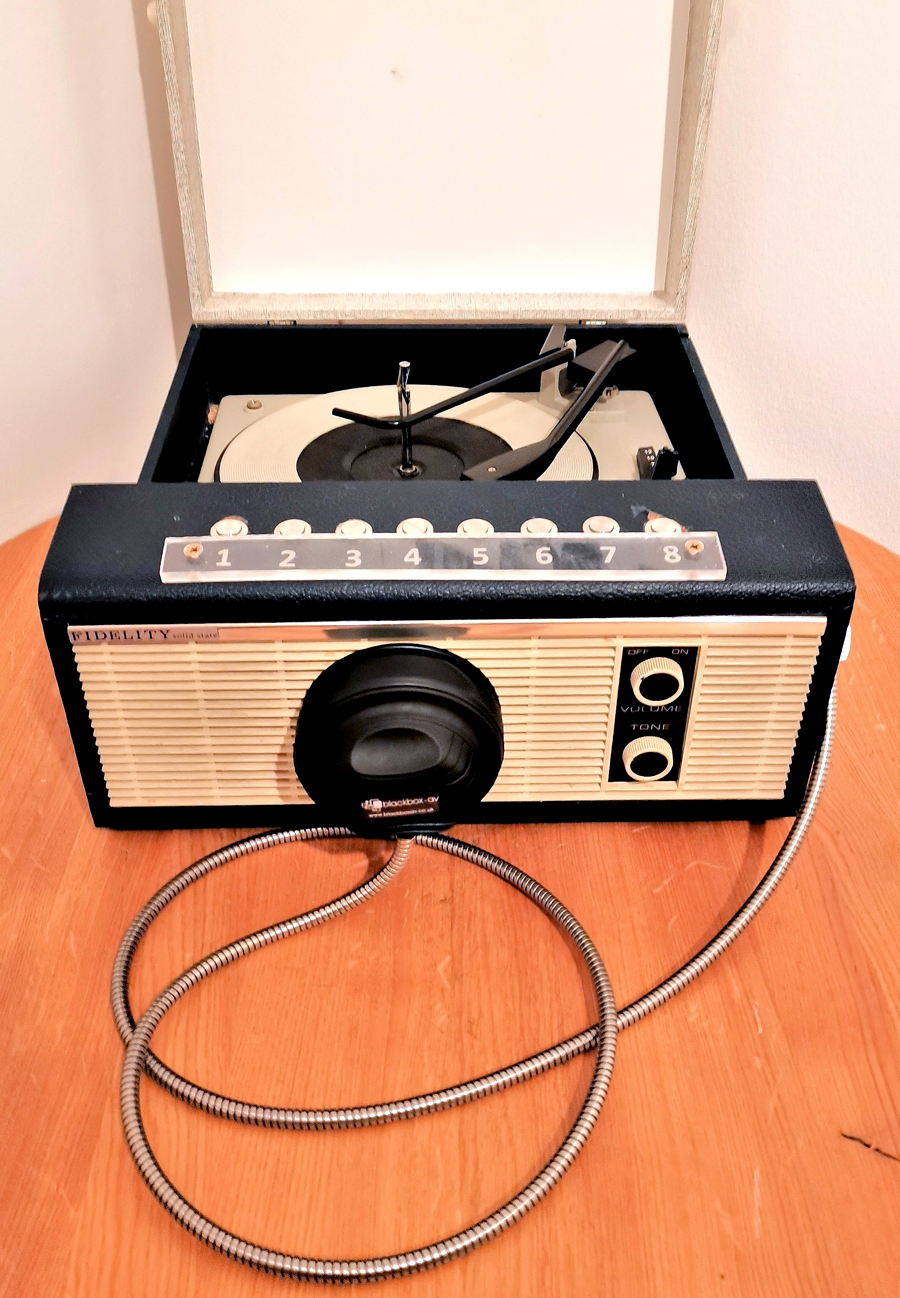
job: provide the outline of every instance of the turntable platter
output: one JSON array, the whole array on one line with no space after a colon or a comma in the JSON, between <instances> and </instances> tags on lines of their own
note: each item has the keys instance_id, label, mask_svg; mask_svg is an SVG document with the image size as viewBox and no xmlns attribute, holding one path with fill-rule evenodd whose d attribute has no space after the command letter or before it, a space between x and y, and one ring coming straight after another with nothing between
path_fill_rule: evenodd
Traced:
<instances>
[{"instance_id":1,"label":"turntable platter","mask_svg":"<svg viewBox=\"0 0 900 1298\"><path fill-rule=\"evenodd\" d=\"M394 477L394 448L399 449L399 435L387 435L332 415L334 406L351 406L373 416L394 417L397 411L397 389L387 385L294 397L235 432L222 446L212 437L201 477L228 482L287 482L303 480L376 480ZM559 413L535 402L533 394L493 393L466 403L464 420L447 417L432 419L414 434L414 458L423 465L422 477L457 481L463 469L508 449L527 445L548 436ZM556 480L590 480L596 473L593 455L581 436L573 435L542 478ZM410 389L414 409L424 409L463 390L452 386L413 385ZM214 472L207 474L207 465L213 456Z\"/></svg>"}]
</instances>

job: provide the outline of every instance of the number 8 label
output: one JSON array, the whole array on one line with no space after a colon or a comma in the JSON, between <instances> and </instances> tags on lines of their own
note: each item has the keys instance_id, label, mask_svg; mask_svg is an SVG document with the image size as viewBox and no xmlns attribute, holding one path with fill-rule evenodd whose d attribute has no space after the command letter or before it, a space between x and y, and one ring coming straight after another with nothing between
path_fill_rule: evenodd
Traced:
<instances>
[{"instance_id":1,"label":"number 8 label","mask_svg":"<svg viewBox=\"0 0 900 1298\"><path fill-rule=\"evenodd\" d=\"M682 556L677 546L669 544L664 546L664 558L667 563L678 563L682 561Z\"/></svg>"}]
</instances>

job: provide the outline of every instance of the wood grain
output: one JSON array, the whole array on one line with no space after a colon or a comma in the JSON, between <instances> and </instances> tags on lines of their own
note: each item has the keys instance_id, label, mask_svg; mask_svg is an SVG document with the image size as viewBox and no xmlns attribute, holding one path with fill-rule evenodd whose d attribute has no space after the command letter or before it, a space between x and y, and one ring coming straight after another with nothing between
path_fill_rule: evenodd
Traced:
<instances>
[{"instance_id":1,"label":"wood grain","mask_svg":"<svg viewBox=\"0 0 900 1298\"><path fill-rule=\"evenodd\" d=\"M841 1295L893 1295L900 1272L900 891L899 764L890 746L897 717L900 559L848 530L843 533L860 585L852 656L841 672L838 748L820 812L790 876L750 932L701 980L669 1006L623 1035L609 1102L585 1151L558 1189L518 1227L459 1263L393 1285L397 1293L437 1296ZM88 1298L226 1298L287 1292L285 1282L250 1272L213 1254L176 1227L145 1190L126 1152L116 1106L121 1050L108 1009L108 976L119 937L142 901L186 863L234 836L218 831L119 833L92 828L38 623L34 587L51 528L46 524L0 549L2 652L0 1015L2 1042L0 1294ZM330 925L250 957L189 994L163 1024L154 1043L163 1059L201 1082L262 1103L349 1104L398 1097L472 1076L548 1044L587 1023L589 993L568 945L524 899L470 866L419 850L402 877L374 902ZM509 1196L549 1155L576 1111L591 1065L583 1059L498 1097L416 1122L358 1132L295 1134L241 1129L186 1109L145 1082L146 1126L164 1167L195 1203L226 1226L275 1247L316 1254L361 1255L417 1246L472 1221ZM714 824L487 827L458 831L529 870L572 907L599 945L621 1004L646 989L711 935L764 871L785 825ZM136 963L133 984L139 1006L188 962L228 939L342 892L370 868L357 843L273 851L226 867L180 897L154 927Z\"/></svg>"}]
</instances>

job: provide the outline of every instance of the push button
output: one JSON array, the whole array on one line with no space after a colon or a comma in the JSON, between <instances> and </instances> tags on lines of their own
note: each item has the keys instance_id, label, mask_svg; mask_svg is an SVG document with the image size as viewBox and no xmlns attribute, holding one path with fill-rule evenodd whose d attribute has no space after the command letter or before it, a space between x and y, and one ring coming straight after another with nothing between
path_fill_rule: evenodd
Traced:
<instances>
[{"instance_id":1,"label":"push button","mask_svg":"<svg viewBox=\"0 0 900 1298\"><path fill-rule=\"evenodd\" d=\"M294 538L310 534L312 531L311 525L304 520L296 519L285 519L278 523L274 529L274 534L281 537Z\"/></svg>"},{"instance_id":2,"label":"push button","mask_svg":"<svg viewBox=\"0 0 900 1298\"><path fill-rule=\"evenodd\" d=\"M401 521L397 526L396 531L399 535L414 536L425 536L433 533L434 529L432 524L429 520L419 517L411 517Z\"/></svg>"},{"instance_id":3,"label":"push button","mask_svg":"<svg viewBox=\"0 0 900 1298\"><path fill-rule=\"evenodd\" d=\"M614 534L620 531L619 523L614 519L608 516L592 516L584 520L582 527L583 532L589 534Z\"/></svg>"},{"instance_id":4,"label":"push button","mask_svg":"<svg viewBox=\"0 0 900 1298\"><path fill-rule=\"evenodd\" d=\"M644 531L651 534L660 535L670 535L681 534L685 529L676 520L663 516L653 515L644 523Z\"/></svg>"},{"instance_id":5,"label":"push button","mask_svg":"<svg viewBox=\"0 0 900 1298\"><path fill-rule=\"evenodd\" d=\"M210 535L219 538L229 538L245 536L249 534L249 527L246 520L238 516L225 516L213 524L210 528Z\"/></svg>"}]
</instances>

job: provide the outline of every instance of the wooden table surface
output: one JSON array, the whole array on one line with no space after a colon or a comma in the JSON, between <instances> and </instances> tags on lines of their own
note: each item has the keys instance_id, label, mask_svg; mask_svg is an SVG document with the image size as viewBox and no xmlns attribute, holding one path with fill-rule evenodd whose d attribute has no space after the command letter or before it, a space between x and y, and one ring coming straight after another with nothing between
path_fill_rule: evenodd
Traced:
<instances>
[{"instance_id":1,"label":"wooden table surface","mask_svg":"<svg viewBox=\"0 0 900 1298\"><path fill-rule=\"evenodd\" d=\"M895 739L900 701L900 559L851 531L842 532L860 585L851 658L841 670L836 753L821 808L798 859L763 915L714 968L673 1002L622 1035L610 1097L587 1147L559 1187L522 1223L461 1261L387 1286L403 1296L673 1298L713 1295L897 1295L900 1286L900 771ZM137 908L166 880L193 859L239 835L221 831L119 833L92 827L38 622L34 588L52 527L45 524L0 549L2 631L0 1099L0 1293L81 1298L254 1298L288 1292L291 1283L252 1272L214 1254L180 1229L153 1200L131 1163L120 1128L117 1093L122 1051L108 1008L108 980L117 943ZM570 949L549 922L512 890L467 864L416 848L407 870L379 897L343 919L250 957L191 992L165 1021L154 1040L159 1055L188 1077L251 1101L296 1106L349 1105L400 1097L472 1077L546 1046L589 1023L589 990ZM145 1124L163 1166L191 1201L227 1228L279 1250L329 1256L368 1256L422 1245L483 1217L528 1180L556 1146L580 1105L592 1061L586 1057L515 1089L445 1114L361 1131L304 1134L245 1129L187 1109L144 1081ZM605 958L620 1005L646 990L703 943L751 890L779 846L785 823L481 827L456 831L534 873L580 917ZM227 866L180 897L154 926L136 962L132 985L140 1008L178 971L219 944L344 892L369 868L358 843L286 847Z\"/></svg>"}]
</instances>

